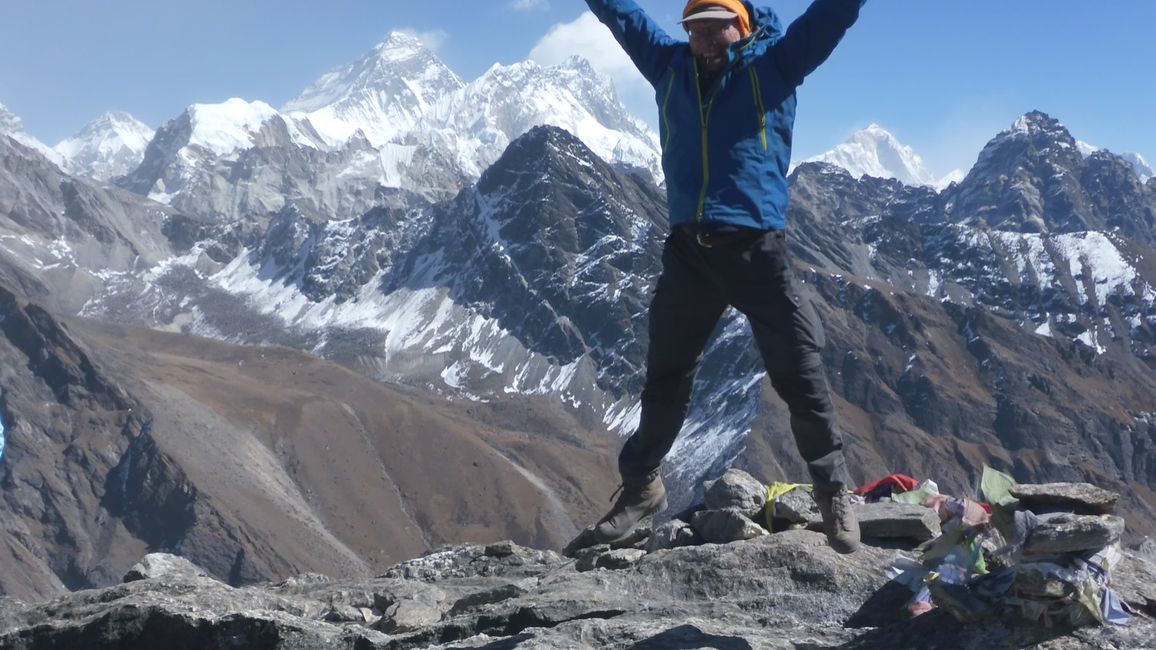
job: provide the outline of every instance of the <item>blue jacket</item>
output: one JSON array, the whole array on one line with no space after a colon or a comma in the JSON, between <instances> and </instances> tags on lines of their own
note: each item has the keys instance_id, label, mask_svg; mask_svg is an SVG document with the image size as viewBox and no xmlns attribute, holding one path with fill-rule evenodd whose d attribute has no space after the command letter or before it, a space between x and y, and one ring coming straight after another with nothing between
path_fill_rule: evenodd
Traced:
<instances>
[{"instance_id":1,"label":"blue jacket","mask_svg":"<svg viewBox=\"0 0 1156 650\"><path fill-rule=\"evenodd\" d=\"M691 222L722 223L765 230L784 230L788 200L787 175L790 160L796 101L795 91L807 75L827 59L848 28L854 23L865 0L817 0L783 32L778 16L769 8L755 9L744 0L753 18L753 34L730 47L727 68L705 92L700 91L695 60L687 42L671 38L632 0L586 0L592 12L608 27L642 74L653 85L659 110L662 157L672 226Z\"/></svg>"}]
</instances>

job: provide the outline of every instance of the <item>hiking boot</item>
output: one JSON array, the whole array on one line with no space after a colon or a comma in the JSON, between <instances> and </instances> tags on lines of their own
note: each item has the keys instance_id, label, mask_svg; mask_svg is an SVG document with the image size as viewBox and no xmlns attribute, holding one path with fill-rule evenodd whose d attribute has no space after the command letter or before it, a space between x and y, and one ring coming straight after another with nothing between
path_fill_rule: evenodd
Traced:
<instances>
[{"instance_id":1,"label":"hiking boot","mask_svg":"<svg viewBox=\"0 0 1156 650\"><path fill-rule=\"evenodd\" d=\"M860 543L860 529L850 501L850 497L844 489L833 492L814 490L814 497L821 514L824 531L827 535L829 546L838 553L843 554L853 553L858 547Z\"/></svg>"},{"instance_id":2,"label":"hiking boot","mask_svg":"<svg viewBox=\"0 0 1156 650\"><path fill-rule=\"evenodd\" d=\"M665 487L657 471L639 478L624 478L622 484L615 493L618 497L610 511L594 527L594 537L597 544L613 544L627 538L638 524L644 519L664 510L667 506Z\"/></svg>"}]
</instances>

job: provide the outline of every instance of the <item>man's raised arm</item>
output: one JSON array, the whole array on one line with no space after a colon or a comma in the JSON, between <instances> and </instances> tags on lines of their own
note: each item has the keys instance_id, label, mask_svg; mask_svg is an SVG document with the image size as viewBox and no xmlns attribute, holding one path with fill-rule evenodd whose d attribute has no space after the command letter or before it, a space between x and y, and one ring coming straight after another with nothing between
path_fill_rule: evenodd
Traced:
<instances>
[{"instance_id":1,"label":"man's raised arm","mask_svg":"<svg viewBox=\"0 0 1156 650\"><path fill-rule=\"evenodd\" d=\"M656 85L664 73L679 42L668 35L645 12L634 0L586 0L590 9L597 18L610 29L615 38L642 74L652 85Z\"/></svg>"},{"instance_id":2,"label":"man's raised arm","mask_svg":"<svg viewBox=\"0 0 1156 650\"><path fill-rule=\"evenodd\" d=\"M814 0L807 10L788 27L784 35L774 47L774 54L768 58L770 63L777 67L786 80L796 86L802 83L804 79L828 58L845 33L856 21L866 0Z\"/></svg>"}]
</instances>

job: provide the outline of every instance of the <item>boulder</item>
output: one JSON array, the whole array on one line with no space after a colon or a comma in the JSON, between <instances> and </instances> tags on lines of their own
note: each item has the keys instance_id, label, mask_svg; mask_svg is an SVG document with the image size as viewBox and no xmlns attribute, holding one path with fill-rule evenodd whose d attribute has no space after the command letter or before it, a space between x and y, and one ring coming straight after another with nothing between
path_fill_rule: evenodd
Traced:
<instances>
[{"instance_id":1,"label":"boulder","mask_svg":"<svg viewBox=\"0 0 1156 650\"><path fill-rule=\"evenodd\" d=\"M646 551L637 549L615 549L598 556L595 566L598 568L603 568L611 570L616 570L628 568L638 562L647 554Z\"/></svg>"},{"instance_id":2,"label":"boulder","mask_svg":"<svg viewBox=\"0 0 1156 650\"><path fill-rule=\"evenodd\" d=\"M650 537L647 542L646 550L650 552L695 544L701 541L689 523L678 519L673 519L659 526Z\"/></svg>"},{"instance_id":3,"label":"boulder","mask_svg":"<svg viewBox=\"0 0 1156 650\"><path fill-rule=\"evenodd\" d=\"M780 496L774 500L773 515L775 519L782 519L792 524L806 525L811 523L820 521L821 517L819 510L810 490L803 488L797 488Z\"/></svg>"},{"instance_id":4,"label":"boulder","mask_svg":"<svg viewBox=\"0 0 1156 650\"><path fill-rule=\"evenodd\" d=\"M767 487L744 470L728 469L719 479L704 481L704 503L707 510L718 510L735 509L750 519L757 518L767 503Z\"/></svg>"},{"instance_id":5,"label":"boulder","mask_svg":"<svg viewBox=\"0 0 1156 650\"><path fill-rule=\"evenodd\" d=\"M123 578L122 582L130 582L139 580L165 578L174 579L191 579L208 577L208 573L203 569L185 558L166 553L150 553L130 568Z\"/></svg>"},{"instance_id":6,"label":"boulder","mask_svg":"<svg viewBox=\"0 0 1156 650\"><path fill-rule=\"evenodd\" d=\"M376 628L384 632L395 634L415 631L438 622L451 607L447 600L446 592L435 586L422 583L400 583L375 595L374 609L382 613L382 619L375 624Z\"/></svg>"},{"instance_id":7,"label":"boulder","mask_svg":"<svg viewBox=\"0 0 1156 650\"><path fill-rule=\"evenodd\" d=\"M695 532L706 542L720 544L746 540L769 534L767 530L747 517L740 509L723 509L719 510L705 510L695 513L691 525Z\"/></svg>"},{"instance_id":8,"label":"boulder","mask_svg":"<svg viewBox=\"0 0 1156 650\"><path fill-rule=\"evenodd\" d=\"M1149 537L1145 537L1141 542L1135 545L1134 550L1136 554L1151 561L1156 561L1156 539Z\"/></svg>"},{"instance_id":9,"label":"boulder","mask_svg":"<svg viewBox=\"0 0 1156 650\"><path fill-rule=\"evenodd\" d=\"M596 568L598 558L611 550L610 545L606 544L598 544L578 549L570 556L576 560L575 565L575 569L580 572L590 571Z\"/></svg>"}]
</instances>

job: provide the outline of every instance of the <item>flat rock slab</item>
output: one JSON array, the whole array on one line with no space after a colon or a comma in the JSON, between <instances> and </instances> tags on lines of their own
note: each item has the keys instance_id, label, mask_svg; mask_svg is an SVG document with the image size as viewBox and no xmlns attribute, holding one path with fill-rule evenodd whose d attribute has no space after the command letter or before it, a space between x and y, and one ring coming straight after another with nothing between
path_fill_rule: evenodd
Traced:
<instances>
[{"instance_id":1,"label":"flat rock slab","mask_svg":"<svg viewBox=\"0 0 1156 650\"><path fill-rule=\"evenodd\" d=\"M1046 519L1029 533L1022 552L1026 555L1044 555L1101 549L1119 540L1126 526L1123 518L1113 515L1092 515L1058 514Z\"/></svg>"},{"instance_id":2,"label":"flat rock slab","mask_svg":"<svg viewBox=\"0 0 1156 650\"><path fill-rule=\"evenodd\" d=\"M1118 493L1086 483L1048 483L1046 484L1017 484L1010 489L1010 494L1020 500L1022 505L1031 510L1037 509L1064 508L1071 509L1078 514L1112 514L1120 497Z\"/></svg>"},{"instance_id":3,"label":"flat rock slab","mask_svg":"<svg viewBox=\"0 0 1156 650\"><path fill-rule=\"evenodd\" d=\"M865 538L886 539L911 539L919 541L927 541L939 535L941 531L940 521L936 512L921 505L881 502L854 506L859 521L861 536Z\"/></svg>"}]
</instances>

